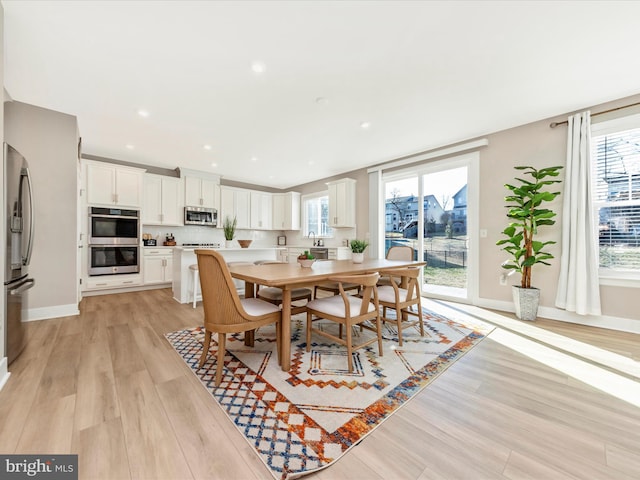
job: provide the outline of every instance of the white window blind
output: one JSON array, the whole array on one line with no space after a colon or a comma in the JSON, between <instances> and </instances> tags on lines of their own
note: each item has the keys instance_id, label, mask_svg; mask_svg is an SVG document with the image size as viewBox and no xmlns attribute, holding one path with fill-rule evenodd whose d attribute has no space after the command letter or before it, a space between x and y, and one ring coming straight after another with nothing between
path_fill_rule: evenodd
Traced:
<instances>
[{"instance_id":1,"label":"white window blind","mask_svg":"<svg viewBox=\"0 0 640 480\"><path fill-rule=\"evenodd\" d=\"M598 135L595 131L592 137L592 161L595 186L594 191L594 205L598 213L599 237L599 261L601 272L608 274L619 272L624 273L640 274L640 128L634 128Z\"/></svg>"}]
</instances>

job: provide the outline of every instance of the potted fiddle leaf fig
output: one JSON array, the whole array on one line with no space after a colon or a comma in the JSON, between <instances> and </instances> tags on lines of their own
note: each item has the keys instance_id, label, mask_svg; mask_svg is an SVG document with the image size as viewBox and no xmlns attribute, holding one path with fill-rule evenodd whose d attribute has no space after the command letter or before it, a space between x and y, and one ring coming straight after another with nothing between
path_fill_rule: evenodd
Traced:
<instances>
[{"instance_id":1,"label":"potted fiddle leaf fig","mask_svg":"<svg viewBox=\"0 0 640 480\"><path fill-rule=\"evenodd\" d=\"M504 184L509 192L504 198L508 209L507 216L511 222L502 232L506 237L495 243L512 256L501 266L512 273L521 273L520 285L513 285L512 290L517 318L532 321L536 319L538 309L540 290L531 284L532 268L536 264L551 265L547 261L555 257L547 251L545 247L557 243L551 240L542 242L535 239L540 227L554 225L556 212L544 206L560 195L559 191L549 191L550 186L562 182L556 179L562 167L556 166L539 169L529 166L516 166L516 168L529 178L516 178L516 185Z\"/></svg>"},{"instance_id":2,"label":"potted fiddle leaf fig","mask_svg":"<svg viewBox=\"0 0 640 480\"><path fill-rule=\"evenodd\" d=\"M353 239L350 243L350 247L352 251L352 259L353 263L362 263L364 258L364 251L369 244L369 243L364 240Z\"/></svg>"}]
</instances>

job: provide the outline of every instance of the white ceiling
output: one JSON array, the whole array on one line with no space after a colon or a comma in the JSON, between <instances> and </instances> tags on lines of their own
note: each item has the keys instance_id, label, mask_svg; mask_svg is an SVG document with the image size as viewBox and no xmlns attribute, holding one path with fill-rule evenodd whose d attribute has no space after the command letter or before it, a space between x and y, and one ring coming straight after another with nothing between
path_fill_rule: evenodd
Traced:
<instances>
[{"instance_id":1,"label":"white ceiling","mask_svg":"<svg viewBox=\"0 0 640 480\"><path fill-rule=\"evenodd\" d=\"M232 180L279 188L285 188L608 101L639 93L640 2L586 1L485 2L389 1L222 2L154 1L2 1L5 14L5 88L13 99L78 116L84 153L168 168L183 167L214 172ZM262 75L252 72L252 62L260 62L266 67ZM150 112L146 119L137 114L139 108ZM362 121L372 125L362 130Z\"/></svg>"}]
</instances>

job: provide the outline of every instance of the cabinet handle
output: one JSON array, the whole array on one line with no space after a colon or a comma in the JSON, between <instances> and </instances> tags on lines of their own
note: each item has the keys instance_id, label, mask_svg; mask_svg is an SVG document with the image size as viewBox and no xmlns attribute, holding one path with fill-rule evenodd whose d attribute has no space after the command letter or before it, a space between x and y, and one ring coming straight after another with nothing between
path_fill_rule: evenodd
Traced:
<instances>
[{"instance_id":1,"label":"cabinet handle","mask_svg":"<svg viewBox=\"0 0 640 480\"><path fill-rule=\"evenodd\" d=\"M107 283L97 283L94 285L99 286L107 286Z\"/></svg>"},{"instance_id":2,"label":"cabinet handle","mask_svg":"<svg viewBox=\"0 0 640 480\"><path fill-rule=\"evenodd\" d=\"M134 282L132 281L124 281L121 283L126 284L131 284Z\"/></svg>"}]
</instances>

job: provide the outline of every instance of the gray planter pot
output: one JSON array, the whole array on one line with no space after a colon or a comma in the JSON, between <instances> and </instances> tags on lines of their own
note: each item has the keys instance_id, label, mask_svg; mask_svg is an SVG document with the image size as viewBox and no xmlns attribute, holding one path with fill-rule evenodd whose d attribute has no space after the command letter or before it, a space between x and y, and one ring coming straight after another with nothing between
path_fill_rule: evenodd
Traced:
<instances>
[{"instance_id":1,"label":"gray planter pot","mask_svg":"<svg viewBox=\"0 0 640 480\"><path fill-rule=\"evenodd\" d=\"M514 285L512 287L512 292L516 315L519 319L527 321L533 321L536 319L539 302L540 292L539 288L524 288Z\"/></svg>"}]
</instances>

